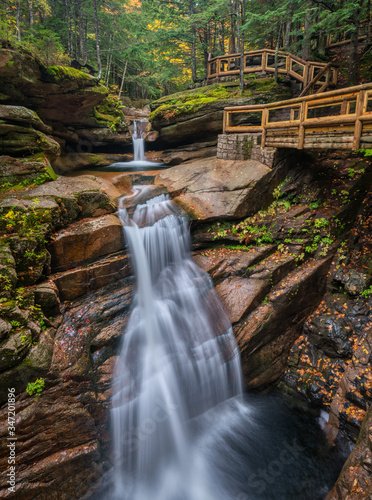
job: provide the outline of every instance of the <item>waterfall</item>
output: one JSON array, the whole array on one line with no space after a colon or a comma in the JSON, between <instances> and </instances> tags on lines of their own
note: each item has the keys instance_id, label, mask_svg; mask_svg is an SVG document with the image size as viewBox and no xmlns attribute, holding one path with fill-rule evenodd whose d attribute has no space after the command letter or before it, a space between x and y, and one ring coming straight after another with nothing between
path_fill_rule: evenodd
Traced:
<instances>
[{"instance_id":1,"label":"waterfall","mask_svg":"<svg viewBox=\"0 0 372 500\"><path fill-rule=\"evenodd\" d=\"M132 138L134 158L133 161L125 162L117 162L112 164L107 167L103 167L104 170L117 171L146 170L149 170L163 168L166 166L162 163L147 161L145 153L145 138L147 127L149 123L147 120L133 120L133 129Z\"/></svg>"},{"instance_id":2,"label":"waterfall","mask_svg":"<svg viewBox=\"0 0 372 500\"><path fill-rule=\"evenodd\" d=\"M142 162L146 161L144 146L145 142L144 137L145 137L146 129L148 122L147 120L133 120L133 126L134 128L132 136L134 155L134 162Z\"/></svg>"},{"instance_id":3,"label":"waterfall","mask_svg":"<svg viewBox=\"0 0 372 500\"><path fill-rule=\"evenodd\" d=\"M232 397L242 394L240 357L230 323L223 310L210 278L191 258L188 220L166 196L162 195L138 206L131 219L124 208L125 198L121 199L119 212L130 253L137 285L131 313L115 369L112 402L112 420L115 468L114 477L115 490L114 498L132 500L210 500L224 497L207 480L207 463L198 453L196 424L206 412Z\"/></svg>"}]
</instances>

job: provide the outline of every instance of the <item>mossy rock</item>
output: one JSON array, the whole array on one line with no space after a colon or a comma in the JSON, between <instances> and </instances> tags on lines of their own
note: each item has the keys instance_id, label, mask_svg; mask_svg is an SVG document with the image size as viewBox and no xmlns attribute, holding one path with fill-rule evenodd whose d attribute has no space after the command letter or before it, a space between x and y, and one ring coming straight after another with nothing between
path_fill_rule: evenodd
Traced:
<instances>
[{"instance_id":1,"label":"mossy rock","mask_svg":"<svg viewBox=\"0 0 372 500\"><path fill-rule=\"evenodd\" d=\"M122 111L123 106L121 102L112 95L108 95L101 103L94 108L94 115L98 125L110 128L114 131L118 131L122 132L128 130L128 126L125 118Z\"/></svg>"},{"instance_id":2,"label":"mossy rock","mask_svg":"<svg viewBox=\"0 0 372 500\"><path fill-rule=\"evenodd\" d=\"M280 83L276 83L274 78L256 79L258 78L249 78L246 84L245 89L242 94L238 83L231 83L217 84L174 94L159 99L151 104L152 112L150 116L150 121L154 123L165 119L169 121L180 115L187 114L192 114L206 107L211 104L220 102L224 103L236 99L250 101L255 95L260 94L264 97L264 101L268 102L282 98L284 93L285 97L289 97L289 90L287 86Z\"/></svg>"},{"instance_id":3,"label":"mossy rock","mask_svg":"<svg viewBox=\"0 0 372 500\"><path fill-rule=\"evenodd\" d=\"M10 333L12 329L12 326L10 322L5 319L1 318L0 319L0 341L2 341L6 338L7 338Z\"/></svg>"},{"instance_id":4,"label":"mossy rock","mask_svg":"<svg viewBox=\"0 0 372 500\"><path fill-rule=\"evenodd\" d=\"M57 65L53 65L48 67L44 67L44 71L51 81L58 83L64 80L85 80L93 82L96 79L83 71L70 67Z\"/></svg>"},{"instance_id":5,"label":"mossy rock","mask_svg":"<svg viewBox=\"0 0 372 500\"><path fill-rule=\"evenodd\" d=\"M51 364L53 353L53 343L39 342L36 346L32 347L26 358L24 358L22 362L22 366L27 367L32 370L45 373L48 371Z\"/></svg>"},{"instance_id":6,"label":"mossy rock","mask_svg":"<svg viewBox=\"0 0 372 500\"><path fill-rule=\"evenodd\" d=\"M2 153L4 154L18 157L31 155L40 152L44 152L49 156L54 157L60 155L60 145L53 139L42 132L29 127L11 124L0 124L0 145Z\"/></svg>"},{"instance_id":7,"label":"mossy rock","mask_svg":"<svg viewBox=\"0 0 372 500\"><path fill-rule=\"evenodd\" d=\"M25 339L32 334L29 329L25 329L19 328L19 329L11 333L8 338L0 346L0 371L2 372L8 370L12 368L21 362L27 354L30 348L29 343Z\"/></svg>"},{"instance_id":8,"label":"mossy rock","mask_svg":"<svg viewBox=\"0 0 372 500\"><path fill-rule=\"evenodd\" d=\"M55 173L44 153L40 153L24 158L15 158L8 156L0 156L0 192L6 192L10 190L20 190L31 186L35 187L44 183L54 180L58 177Z\"/></svg>"},{"instance_id":9,"label":"mossy rock","mask_svg":"<svg viewBox=\"0 0 372 500\"><path fill-rule=\"evenodd\" d=\"M42 277L44 272L48 273L50 269L50 262L51 258L49 252L46 250L44 241L42 235L38 238L20 238L17 236L12 237L11 242L12 251L16 259L16 269L18 277L18 282L19 286L27 286L35 284Z\"/></svg>"}]
</instances>

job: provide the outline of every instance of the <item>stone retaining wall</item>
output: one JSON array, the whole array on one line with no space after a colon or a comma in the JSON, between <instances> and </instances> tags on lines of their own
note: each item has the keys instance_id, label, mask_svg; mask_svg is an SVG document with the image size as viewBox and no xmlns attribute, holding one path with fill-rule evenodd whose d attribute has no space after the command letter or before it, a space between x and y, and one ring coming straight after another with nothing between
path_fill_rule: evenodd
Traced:
<instances>
[{"instance_id":1,"label":"stone retaining wall","mask_svg":"<svg viewBox=\"0 0 372 500\"><path fill-rule=\"evenodd\" d=\"M275 163L275 159L277 155L277 148L267 147L261 149L261 134L220 134L218 137L217 154L217 158L231 160L246 160L250 159L259 161L271 168L272 168Z\"/></svg>"}]
</instances>

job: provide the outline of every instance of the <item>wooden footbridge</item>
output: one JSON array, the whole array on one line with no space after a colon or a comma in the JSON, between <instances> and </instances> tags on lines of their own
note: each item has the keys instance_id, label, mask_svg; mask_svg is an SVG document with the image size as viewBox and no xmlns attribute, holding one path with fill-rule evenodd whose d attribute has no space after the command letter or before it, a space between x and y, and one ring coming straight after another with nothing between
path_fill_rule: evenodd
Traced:
<instances>
[{"instance_id":1,"label":"wooden footbridge","mask_svg":"<svg viewBox=\"0 0 372 500\"><path fill-rule=\"evenodd\" d=\"M299 149L320 148L347 149L372 148L372 83L311 95L307 95L289 100L260 105L228 107L224 109L224 120L223 127L224 133L230 134L253 133L261 133L261 147L295 148Z\"/></svg>"},{"instance_id":2,"label":"wooden footbridge","mask_svg":"<svg viewBox=\"0 0 372 500\"><path fill-rule=\"evenodd\" d=\"M307 93L314 92L323 92L328 88L337 84L338 70L338 65L334 63L325 63L310 61L306 61L292 54L278 51L278 73L287 75L293 78L302 84ZM275 73L275 51L267 49L244 52L243 62L245 74L262 72L271 73ZM209 82L224 76L230 76L239 75L240 71L240 61L241 55L237 53L216 57L208 61L208 78Z\"/></svg>"}]
</instances>

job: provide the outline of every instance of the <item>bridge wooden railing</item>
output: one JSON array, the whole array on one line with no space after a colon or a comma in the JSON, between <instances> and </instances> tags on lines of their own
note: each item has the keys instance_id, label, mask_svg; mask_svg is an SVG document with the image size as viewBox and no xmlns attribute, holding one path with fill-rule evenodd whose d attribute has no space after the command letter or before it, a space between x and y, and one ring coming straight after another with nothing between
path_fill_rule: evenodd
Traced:
<instances>
[{"instance_id":1,"label":"bridge wooden railing","mask_svg":"<svg viewBox=\"0 0 372 500\"><path fill-rule=\"evenodd\" d=\"M341 28L341 32L338 34L331 34L327 35L326 44L326 48L332 48L340 46L351 43L350 35L346 34L346 28L343 32ZM371 33L372 29L372 21L365 20L360 23L358 41L360 42L366 39L369 34Z\"/></svg>"},{"instance_id":2,"label":"bridge wooden railing","mask_svg":"<svg viewBox=\"0 0 372 500\"><path fill-rule=\"evenodd\" d=\"M288 100L264 105L257 105L230 107L224 109L224 133L262 133L261 146L281 147L302 149L307 148L326 148L349 149L372 148L372 83L357 86Z\"/></svg>"},{"instance_id":3,"label":"bridge wooden railing","mask_svg":"<svg viewBox=\"0 0 372 500\"><path fill-rule=\"evenodd\" d=\"M303 84L305 88L319 73L323 72L319 79L313 84L319 87L322 87L337 84L338 69L336 65L310 61L306 61L292 54L279 51L278 58L278 72L281 74L287 74ZM244 53L244 73L250 73L263 71L275 73L275 51L268 49L261 49ZM210 59L208 63L208 79L212 79L217 77L233 75L238 75L240 71L240 54L229 54Z\"/></svg>"}]
</instances>

